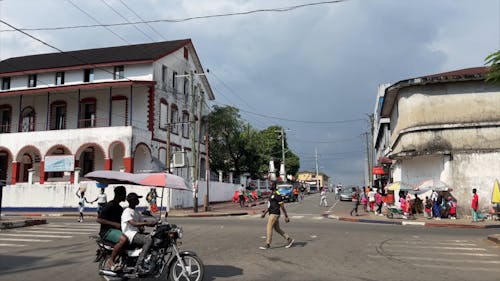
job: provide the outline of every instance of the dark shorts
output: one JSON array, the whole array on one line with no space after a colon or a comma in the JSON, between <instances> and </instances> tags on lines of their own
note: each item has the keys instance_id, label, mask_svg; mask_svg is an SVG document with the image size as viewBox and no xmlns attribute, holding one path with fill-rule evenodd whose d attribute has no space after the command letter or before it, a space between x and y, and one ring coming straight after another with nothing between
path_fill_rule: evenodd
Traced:
<instances>
[{"instance_id":1,"label":"dark shorts","mask_svg":"<svg viewBox=\"0 0 500 281\"><path fill-rule=\"evenodd\" d=\"M122 233L120 230L116 229L110 229L104 234L103 239L104 239L111 242L116 243L119 241L122 234Z\"/></svg>"}]
</instances>

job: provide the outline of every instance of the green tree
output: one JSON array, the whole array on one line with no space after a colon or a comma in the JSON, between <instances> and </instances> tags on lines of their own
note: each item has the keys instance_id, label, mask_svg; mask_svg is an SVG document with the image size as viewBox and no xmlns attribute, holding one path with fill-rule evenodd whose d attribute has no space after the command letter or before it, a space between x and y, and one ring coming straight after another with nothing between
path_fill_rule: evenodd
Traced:
<instances>
[{"instance_id":1,"label":"green tree","mask_svg":"<svg viewBox=\"0 0 500 281\"><path fill-rule=\"evenodd\" d=\"M500 83L500 50L491 54L485 58L485 63L486 65L490 65L490 69L488 73L487 72L487 77L486 82Z\"/></svg>"},{"instance_id":2,"label":"green tree","mask_svg":"<svg viewBox=\"0 0 500 281\"><path fill-rule=\"evenodd\" d=\"M281 134L279 133L282 129L282 127L274 125L276 126L271 126L266 129L261 131L260 134L262 148L263 162L260 168L260 173L264 175L268 173L268 165L270 160L275 160L275 168L279 170L281 164L282 158L282 153ZM285 137L285 167L287 174L296 175L300 167L299 161L300 161L299 157L296 155L289 149L288 144Z\"/></svg>"}]
</instances>

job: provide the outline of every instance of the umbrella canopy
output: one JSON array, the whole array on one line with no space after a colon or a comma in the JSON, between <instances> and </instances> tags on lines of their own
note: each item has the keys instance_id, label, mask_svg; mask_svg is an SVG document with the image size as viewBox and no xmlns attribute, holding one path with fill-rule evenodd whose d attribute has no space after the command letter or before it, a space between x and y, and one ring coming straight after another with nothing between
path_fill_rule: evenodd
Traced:
<instances>
[{"instance_id":1,"label":"umbrella canopy","mask_svg":"<svg viewBox=\"0 0 500 281\"><path fill-rule=\"evenodd\" d=\"M451 191L452 189L449 185L439 180L433 179L423 180L418 186L418 189L429 189L437 191Z\"/></svg>"},{"instance_id":2,"label":"umbrella canopy","mask_svg":"<svg viewBox=\"0 0 500 281\"><path fill-rule=\"evenodd\" d=\"M181 190L190 190L188 186L183 178L178 176L166 173L140 173L136 174L116 171L101 170L97 170L89 173L85 175L85 177L106 184L131 184L138 185L151 186L165 188L169 188Z\"/></svg>"},{"instance_id":3,"label":"umbrella canopy","mask_svg":"<svg viewBox=\"0 0 500 281\"><path fill-rule=\"evenodd\" d=\"M498 180L496 179L493 187L492 198L492 203L500 203L500 186Z\"/></svg>"},{"instance_id":4,"label":"umbrella canopy","mask_svg":"<svg viewBox=\"0 0 500 281\"><path fill-rule=\"evenodd\" d=\"M412 185L399 181L392 183L387 186L387 190L393 191L402 190L413 190L415 189Z\"/></svg>"},{"instance_id":5,"label":"umbrella canopy","mask_svg":"<svg viewBox=\"0 0 500 281\"><path fill-rule=\"evenodd\" d=\"M417 188L415 189L407 191L411 194L414 194L419 195L427 192L431 189L427 188Z\"/></svg>"}]
</instances>

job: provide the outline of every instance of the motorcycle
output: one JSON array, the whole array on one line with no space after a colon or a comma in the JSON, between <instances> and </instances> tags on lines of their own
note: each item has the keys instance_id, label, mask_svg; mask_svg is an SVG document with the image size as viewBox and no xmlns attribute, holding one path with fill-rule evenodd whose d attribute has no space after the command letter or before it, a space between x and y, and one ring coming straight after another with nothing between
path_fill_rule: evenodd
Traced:
<instances>
[{"instance_id":1,"label":"motorcycle","mask_svg":"<svg viewBox=\"0 0 500 281\"><path fill-rule=\"evenodd\" d=\"M137 260L142 250L142 246L134 245L128 245L126 249L119 254L117 263L122 270L112 271L105 266L112 253L114 244L106 241L98 237L96 241L98 247L95 260L98 264L99 274L107 279L117 279L126 280L130 278L158 278L162 276L164 272L168 273L167 280L182 281L199 281L203 280L204 272L204 266L201 260L194 251L183 251L178 248L183 244L179 241L183 235L182 228L174 224L170 224L166 221L162 221L160 212L160 216L153 230L150 234L153 241L152 245L141 266L145 269L147 273L137 271ZM141 173L135 174L123 172L102 170L89 173L85 175L86 178L95 180L100 183L105 184L127 184L162 188L163 191L166 188L190 191L184 179L178 176L167 173Z\"/></svg>"},{"instance_id":2,"label":"motorcycle","mask_svg":"<svg viewBox=\"0 0 500 281\"><path fill-rule=\"evenodd\" d=\"M183 237L183 229L174 224L170 224L166 222L158 222L151 233L153 243L148 254L144 257L143 267L147 273L137 273L137 259L142 250L142 246L136 245L130 245L119 255L117 263L122 269L116 272L105 268L107 262L111 255L114 244L106 241L98 237L96 241L98 247L95 260L98 264L99 272L100 275L118 278L122 280L126 280L130 278L148 278L152 277L157 278L161 277L164 272L168 272L168 280L183 281L199 281L203 280L204 270L204 266L201 260L194 251L182 251L178 248L182 243L178 241Z\"/></svg>"}]
</instances>

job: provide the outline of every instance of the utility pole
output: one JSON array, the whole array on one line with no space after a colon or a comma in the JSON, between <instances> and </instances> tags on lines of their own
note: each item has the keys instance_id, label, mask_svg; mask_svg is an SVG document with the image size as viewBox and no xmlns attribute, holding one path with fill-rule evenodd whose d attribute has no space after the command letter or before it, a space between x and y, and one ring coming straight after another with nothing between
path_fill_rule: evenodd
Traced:
<instances>
[{"instance_id":1,"label":"utility pole","mask_svg":"<svg viewBox=\"0 0 500 281\"><path fill-rule=\"evenodd\" d=\"M368 185L371 185L371 172L370 157L369 140L369 133L367 132L364 133L366 140L366 145L367 163L367 171Z\"/></svg>"},{"instance_id":2,"label":"utility pole","mask_svg":"<svg viewBox=\"0 0 500 281\"><path fill-rule=\"evenodd\" d=\"M282 161L280 167L280 176L282 176L282 180L285 182L287 181L286 176L286 168L285 163L286 165L285 152L285 132L283 127L282 126L281 130L274 131L280 133L282 150Z\"/></svg>"},{"instance_id":3,"label":"utility pole","mask_svg":"<svg viewBox=\"0 0 500 281\"><path fill-rule=\"evenodd\" d=\"M320 188L319 185L319 176L318 159L318 155L317 148L315 148L315 160L316 176L316 184L318 192Z\"/></svg>"}]
</instances>

